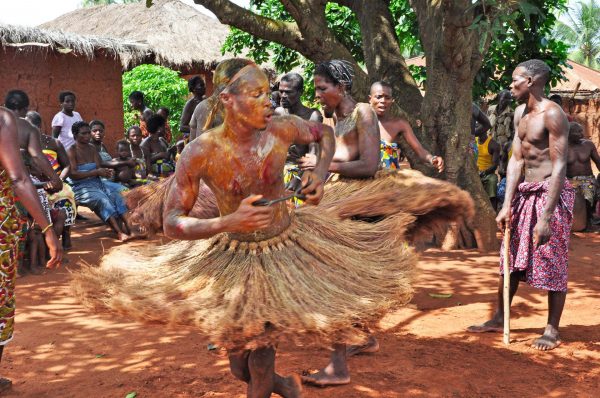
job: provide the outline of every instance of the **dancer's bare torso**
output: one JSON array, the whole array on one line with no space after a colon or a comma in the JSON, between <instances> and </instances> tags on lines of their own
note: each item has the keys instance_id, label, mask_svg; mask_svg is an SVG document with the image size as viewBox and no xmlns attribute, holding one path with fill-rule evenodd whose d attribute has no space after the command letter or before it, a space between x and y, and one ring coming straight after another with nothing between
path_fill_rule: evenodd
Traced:
<instances>
[{"instance_id":1,"label":"dancer's bare torso","mask_svg":"<svg viewBox=\"0 0 600 398\"><path fill-rule=\"evenodd\" d=\"M320 130L317 123L306 122L295 116L274 117L265 130L256 132L244 142L230 139L231 132L222 125L203 134L189 144L182 153L178 168L183 167L177 173L178 189L197 191L200 181L204 181L215 195L221 216L235 213L243 199L251 195L262 195L267 199L275 199L284 195L283 171L289 146L293 143L307 144L315 141L316 130ZM278 235L290 224L290 218L285 201L273 205L273 221L267 229L247 234L231 234L232 238L244 241L259 241ZM189 212L193 203L182 205ZM187 174L187 180L178 174Z\"/></svg>"}]
</instances>

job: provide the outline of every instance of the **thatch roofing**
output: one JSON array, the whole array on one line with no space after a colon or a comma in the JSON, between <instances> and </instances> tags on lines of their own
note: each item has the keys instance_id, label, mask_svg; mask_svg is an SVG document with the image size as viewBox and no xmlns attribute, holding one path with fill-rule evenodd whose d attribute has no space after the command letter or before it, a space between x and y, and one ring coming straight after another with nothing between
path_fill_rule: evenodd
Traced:
<instances>
[{"instance_id":1,"label":"thatch roofing","mask_svg":"<svg viewBox=\"0 0 600 398\"><path fill-rule=\"evenodd\" d=\"M144 0L138 3L105 5L79 9L61 16L40 26L46 28L59 29L80 34L86 34L130 40L148 45L154 56L154 62L165 66L210 69L225 57L221 53L221 48L229 32L229 27L201 13L194 8L177 0L155 0L151 8L146 8Z\"/></svg>"},{"instance_id":2,"label":"thatch roofing","mask_svg":"<svg viewBox=\"0 0 600 398\"><path fill-rule=\"evenodd\" d=\"M88 59L92 60L101 49L103 54L119 60L124 68L146 58L148 53L147 46L123 40L91 36L86 36L31 27L0 24L0 47L19 47L25 51L42 47L63 53L73 52Z\"/></svg>"}]
</instances>

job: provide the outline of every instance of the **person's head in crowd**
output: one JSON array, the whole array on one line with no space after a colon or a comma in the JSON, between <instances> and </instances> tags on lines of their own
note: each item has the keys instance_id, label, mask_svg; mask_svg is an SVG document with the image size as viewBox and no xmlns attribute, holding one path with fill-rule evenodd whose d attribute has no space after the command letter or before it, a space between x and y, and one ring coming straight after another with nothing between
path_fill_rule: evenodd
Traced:
<instances>
[{"instance_id":1,"label":"person's head in crowd","mask_svg":"<svg viewBox=\"0 0 600 398\"><path fill-rule=\"evenodd\" d=\"M509 107L512 101L512 95L509 90L505 89L498 94L497 99L497 108L499 112L501 112L508 107Z\"/></svg>"},{"instance_id":2,"label":"person's head in crowd","mask_svg":"<svg viewBox=\"0 0 600 398\"><path fill-rule=\"evenodd\" d=\"M27 95L24 91L20 90L10 90L7 94L4 101L5 107L13 111L17 116L22 118L26 116L30 103Z\"/></svg>"},{"instance_id":3,"label":"person's head in crowd","mask_svg":"<svg viewBox=\"0 0 600 398\"><path fill-rule=\"evenodd\" d=\"M384 116L385 114L395 101L392 95L392 88L390 84L386 82L382 81L376 81L370 86L369 102L371 106L379 117Z\"/></svg>"},{"instance_id":4,"label":"person's head in crowd","mask_svg":"<svg viewBox=\"0 0 600 398\"><path fill-rule=\"evenodd\" d=\"M121 141L118 141L116 146L117 152L117 154L120 160L126 160L130 158L131 156L130 145L128 141L124 140L119 140Z\"/></svg>"},{"instance_id":5,"label":"person's head in crowd","mask_svg":"<svg viewBox=\"0 0 600 398\"><path fill-rule=\"evenodd\" d=\"M132 144L138 146L140 145L143 139L142 131L141 130L139 126L135 125L130 127L127 131L126 136L128 141Z\"/></svg>"},{"instance_id":6,"label":"person's head in crowd","mask_svg":"<svg viewBox=\"0 0 600 398\"><path fill-rule=\"evenodd\" d=\"M526 61L519 63L513 72L512 77L512 82L510 86L512 95L514 99L520 102L524 102L528 100L531 93L542 94L545 86L549 80L550 74L550 69L544 61L537 59L531 59Z\"/></svg>"},{"instance_id":7,"label":"person's head in crowd","mask_svg":"<svg viewBox=\"0 0 600 398\"><path fill-rule=\"evenodd\" d=\"M58 97L61 108L64 113L68 115L72 115L76 105L76 97L74 93L70 91L61 91Z\"/></svg>"},{"instance_id":8,"label":"person's head in crowd","mask_svg":"<svg viewBox=\"0 0 600 398\"><path fill-rule=\"evenodd\" d=\"M562 107L563 100L561 95L557 94L554 94L549 97L549 100L554 102L560 106Z\"/></svg>"},{"instance_id":9,"label":"person's head in crowd","mask_svg":"<svg viewBox=\"0 0 600 398\"><path fill-rule=\"evenodd\" d=\"M314 74L315 96L322 106L325 117L329 118L333 117L335 110L345 97L350 94L353 82L354 72L352 65L348 62L343 60L333 60L318 64L315 68Z\"/></svg>"},{"instance_id":10,"label":"person's head in crowd","mask_svg":"<svg viewBox=\"0 0 600 398\"><path fill-rule=\"evenodd\" d=\"M271 87L270 91L271 91L270 95L270 99L273 110L281 105L281 94L279 90L279 82L277 82Z\"/></svg>"},{"instance_id":11,"label":"person's head in crowd","mask_svg":"<svg viewBox=\"0 0 600 398\"><path fill-rule=\"evenodd\" d=\"M284 108L291 108L295 106L299 103L302 94L304 90L304 80L300 74L293 72L285 74L281 77L279 85L280 101L280 106Z\"/></svg>"},{"instance_id":12,"label":"person's head in crowd","mask_svg":"<svg viewBox=\"0 0 600 398\"><path fill-rule=\"evenodd\" d=\"M164 135L165 127L165 119L161 116L157 114L153 114L147 121L147 129L150 135L157 135L160 137Z\"/></svg>"},{"instance_id":13,"label":"person's head in crowd","mask_svg":"<svg viewBox=\"0 0 600 398\"><path fill-rule=\"evenodd\" d=\"M140 91L132 91L128 97L129 103L132 109L137 110L141 112L143 111L145 107L144 100L144 94Z\"/></svg>"},{"instance_id":14,"label":"person's head in crowd","mask_svg":"<svg viewBox=\"0 0 600 398\"><path fill-rule=\"evenodd\" d=\"M76 142L79 144L89 144L91 139L91 130L90 126L87 122L83 121L77 121L72 125L71 130Z\"/></svg>"},{"instance_id":15,"label":"person's head in crowd","mask_svg":"<svg viewBox=\"0 0 600 398\"><path fill-rule=\"evenodd\" d=\"M575 122L570 122L569 125L569 132L568 139L570 144L578 144L585 138L583 126L579 123Z\"/></svg>"},{"instance_id":16,"label":"person's head in crowd","mask_svg":"<svg viewBox=\"0 0 600 398\"><path fill-rule=\"evenodd\" d=\"M42 123L42 119L41 116L38 112L34 111L28 111L25 117L25 119L29 121L30 123L36 127L41 130Z\"/></svg>"},{"instance_id":17,"label":"person's head in crowd","mask_svg":"<svg viewBox=\"0 0 600 398\"><path fill-rule=\"evenodd\" d=\"M99 120L92 120L89 124L91 131L91 136L94 141L98 143L102 143L105 135L105 126L103 122Z\"/></svg>"},{"instance_id":18,"label":"person's head in crowd","mask_svg":"<svg viewBox=\"0 0 600 398\"><path fill-rule=\"evenodd\" d=\"M205 94L206 90L206 86L204 80L199 76L195 76L188 80L188 88L189 92L193 93L196 98L201 99L202 99Z\"/></svg>"},{"instance_id":19,"label":"person's head in crowd","mask_svg":"<svg viewBox=\"0 0 600 398\"><path fill-rule=\"evenodd\" d=\"M165 121L168 120L168 119L170 112L168 108L166 107L162 107L157 110L156 114L159 115L165 119Z\"/></svg>"}]
</instances>

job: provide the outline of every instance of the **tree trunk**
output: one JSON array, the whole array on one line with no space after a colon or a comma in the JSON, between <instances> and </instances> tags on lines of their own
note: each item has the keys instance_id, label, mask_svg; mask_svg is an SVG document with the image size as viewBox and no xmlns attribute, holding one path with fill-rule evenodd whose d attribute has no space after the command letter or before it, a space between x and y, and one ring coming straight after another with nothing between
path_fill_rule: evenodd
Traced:
<instances>
[{"instance_id":1,"label":"tree trunk","mask_svg":"<svg viewBox=\"0 0 600 398\"><path fill-rule=\"evenodd\" d=\"M468 154L468 147L470 139L470 123L472 111L472 84L474 72L481 65L481 58L477 58L478 53L479 39L472 30L468 29L472 21L472 13L468 12L471 0L440 1L422 0L413 0L412 3L417 13L422 41L426 56L427 72L426 90L421 112L425 134L433 137L433 151L443 156L446 162L445 176L447 180L456 184L470 193L475 202L476 212L474 220L464 228L458 227L451 229L448 236L444 239L444 248L451 249L464 247L468 242L475 242L480 250L489 250L497 248L495 213L483 188L474 162Z\"/></svg>"}]
</instances>

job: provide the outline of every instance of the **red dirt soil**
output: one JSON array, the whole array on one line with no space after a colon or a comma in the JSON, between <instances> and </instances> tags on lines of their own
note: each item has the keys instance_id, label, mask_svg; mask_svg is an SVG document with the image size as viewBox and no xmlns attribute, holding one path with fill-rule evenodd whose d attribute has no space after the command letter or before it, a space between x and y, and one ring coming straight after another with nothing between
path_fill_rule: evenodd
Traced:
<instances>
[{"instance_id":1,"label":"red dirt soil","mask_svg":"<svg viewBox=\"0 0 600 398\"><path fill-rule=\"evenodd\" d=\"M467 326L484 321L491 315L497 282L498 253L483 254L473 251L442 252L430 249L421 254L420 273L413 302L384 320L385 332L378 333L382 350L374 355L359 356L348 360L353 377L350 385L332 388L305 387L305 398L319 397L328 398L432 396L455 397L540 397L597 397L600 387L600 234L578 233L571 239L570 288L561 324L562 345L551 352L539 352L529 347L531 341L540 334L545 324L547 307L545 294L522 284L512 308L512 345L504 347L501 334L472 335L465 332ZM227 355L223 350L208 351L206 338L191 328L168 329L160 325L142 325L117 315L92 313L78 304L69 291L69 271L78 269L81 262L97 264L102 252L117 244L105 226L95 219L79 223L73 230L73 249L67 255L69 262L57 271L49 271L43 276L26 275L18 280L16 330L14 340L7 345L0 369L0 374L13 380L13 388L6 397L123 397L135 391L138 397L244 397L245 385L229 375ZM320 368L327 363L328 351L281 345L278 350L277 367L282 375ZM453 294L450 298L434 298L431 293Z\"/></svg>"}]
</instances>

